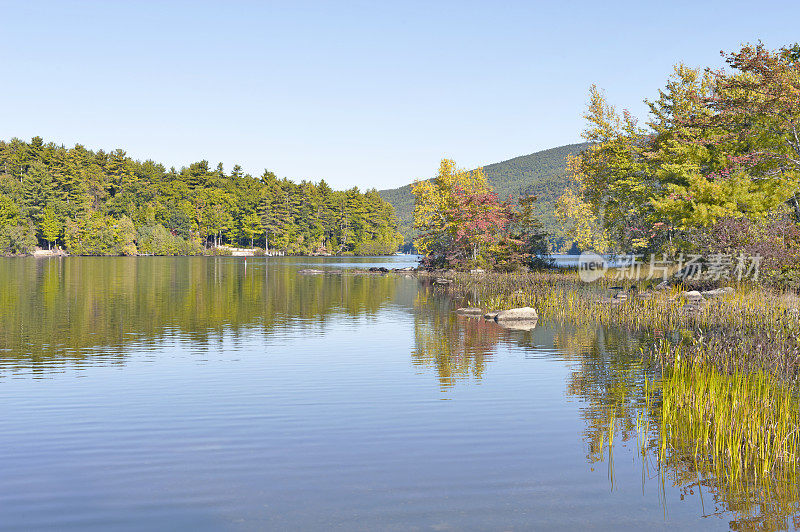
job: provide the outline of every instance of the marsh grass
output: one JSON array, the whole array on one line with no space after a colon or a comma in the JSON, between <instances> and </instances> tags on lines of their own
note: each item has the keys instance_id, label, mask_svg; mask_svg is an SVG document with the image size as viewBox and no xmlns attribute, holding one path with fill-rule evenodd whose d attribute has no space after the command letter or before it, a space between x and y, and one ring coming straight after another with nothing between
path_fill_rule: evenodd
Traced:
<instances>
[{"instance_id":1,"label":"marsh grass","mask_svg":"<svg viewBox=\"0 0 800 532\"><path fill-rule=\"evenodd\" d=\"M669 365L682 350L685 357L698 358L728 372L738 369L749 371L769 371L785 379L795 379L800 373L800 319L792 312L799 304L796 296L771 292L758 286L744 284L737 286L734 293L718 299L708 299L699 309L687 311L687 300L681 296L682 286L660 291L651 289L652 283L623 283L627 299L612 298L614 281L603 279L591 284L582 283L574 271L560 272L490 273L479 276L455 272L436 275L448 279L449 283L432 285L434 290L448 292L466 306L480 307L485 311L527 306L535 308L542 320L564 324L577 321L599 325L622 327L650 339L650 344L642 350L642 355L656 357L662 364Z\"/></svg>"},{"instance_id":2,"label":"marsh grass","mask_svg":"<svg viewBox=\"0 0 800 532\"><path fill-rule=\"evenodd\" d=\"M768 487L777 482L792 484L796 489L798 469L800 465L800 415L797 398L788 387L774 376L764 372L748 373L737 371L731 374L722 373L714 367L699 363L679 363L663 375L661 383L662 394L661 419L662 454L668 445L677 449L691 448L694 460L704 460L713 464L715 476L736 483L750 476L757 478L761 487Z\"/></svg>"},{"instance_id":3,"label":"marsh grass","mask_svg":"<svg viewBox=\"0 0 800 532\"><path fill-rule=\"evenodd\" d=\"M643 458L652 450L661 476L671 476L675 483L692 488L711 490L731 510L739 514L743 528L783 528L785 519L800 510L800 491L798 484L800 469L800 413L798 399L794 389L773 375L762 372L750 373L739 371L725 373L713 366L698 362L678 361L673 368L665 370L661 378L645 384L643 408L637 414L638 448Z\"/></svg>"}]
</instances>

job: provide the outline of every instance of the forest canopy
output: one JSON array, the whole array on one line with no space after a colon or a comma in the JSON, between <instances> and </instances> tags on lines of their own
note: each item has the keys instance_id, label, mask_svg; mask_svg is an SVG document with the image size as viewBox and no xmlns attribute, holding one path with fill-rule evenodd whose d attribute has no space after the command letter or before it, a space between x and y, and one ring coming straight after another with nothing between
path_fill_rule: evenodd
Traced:
<instances>
[{"instance_id":1,"label":"forest canopy","mask_svg":"<svg viewBox=\"0 0 800 532\"><path fill-rule=\"evenodd\" d=\"M177 170L149 160L143 162L130 158L124 150L92 151L79 144L69 149L35 136L29 143L16 138L0 142L0 254L30 253L36 246L64 245L69 253L79 255L127 255L139 253L162 255L198 254L213 246L265 246L268 250L292 254L320 253L369 255L395 252L402 241L393 209L374 189L361 192L357 187L336 192L325 181L296 183L266 170L259 179L245 173L238 164L226 173L221 163L213 168L204 159Z\"/></svg>"}]
</instances>

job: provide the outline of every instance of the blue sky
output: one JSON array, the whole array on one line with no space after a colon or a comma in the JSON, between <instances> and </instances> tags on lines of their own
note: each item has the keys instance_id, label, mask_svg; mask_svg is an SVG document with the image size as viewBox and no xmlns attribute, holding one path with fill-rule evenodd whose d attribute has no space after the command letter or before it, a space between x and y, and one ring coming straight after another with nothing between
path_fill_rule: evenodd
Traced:
<instances>
[{"instance_id":1,"label":"blue sky","mask_svg":"<svg viewBox=\"0 0 800 532\"><path fill-rule=\"evenodd\" d=\"M230 167L237 162L255 176L267 168L292 179L325 179L335 187L395 187L433 174L441 157L451 157L462 167L475 167L579 140L588 88L593 82L605 90L611 102L643 116L642 98L655 96L676 63L721 66L720 52L760 39L772 48L799 40L800 2L553 2L68 2L0 2L0 31L4 45L0 91L0 138L40 136L69 146L79 142L91 148L125 148L131 156L177 166L204 159Z\"/></svg>"}]
</instances>

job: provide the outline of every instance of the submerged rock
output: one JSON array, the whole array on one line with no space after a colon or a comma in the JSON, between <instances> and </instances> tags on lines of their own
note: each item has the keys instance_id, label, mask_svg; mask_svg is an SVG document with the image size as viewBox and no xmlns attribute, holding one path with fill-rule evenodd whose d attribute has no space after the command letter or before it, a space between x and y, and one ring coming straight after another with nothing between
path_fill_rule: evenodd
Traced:
<instances>
[{"instance_id":1,"label":"submerged rock","mask_svg":"<svg viewBox=\"0 0 800 532\"><path fill-rule=\"evenodd\" d=\"M528 307L523 307L521 308L516 308L498 312L495 319L498 323L512 321L538 321L538 314L535 309Z\"/></svg>"},{"instance_id":2,"label":"submerged rock","mask_svg":"<svg viewBox=\"0 0 800 532\"><path fill-rule=\"evenodd\" d=\"M530 331L537 327L538 320L505 320L498 322L498 325L505 329L509 330L524 331Z\"/></svg>"},{"instance_id":3,"label":"submerged rock","mask_svg":"<svg viewBox=\"0 0 800 532\"><path fill-rule=\"evenodd\" d=\"M324 274L325 272L326 271L314 269L304 269L297 272L300 274Z\"/></svg>"}]
</instances>

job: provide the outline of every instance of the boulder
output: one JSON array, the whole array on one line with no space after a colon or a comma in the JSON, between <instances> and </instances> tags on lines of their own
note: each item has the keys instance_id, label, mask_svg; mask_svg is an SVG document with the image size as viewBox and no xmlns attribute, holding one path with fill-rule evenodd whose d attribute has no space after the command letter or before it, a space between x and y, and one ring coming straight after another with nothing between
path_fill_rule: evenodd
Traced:
<instances>
[{"instance_id":1,"label":"boulder","mask_svg":"<svg viewBox=\"0 0 800 532\"><path fill-rule=\"evenodd\" d=\"M723 288L719 288L702 292L701 295L706 298L716 298L723 297L730 294L734 293L734 289L731 287L725 287Z\"/></svg>"},{"instance_id":2,"label":"boulder","mask_svg":"<svg viewBox=\"0 0 800 532\"><path fill-rule=\"evenodd\" d=\"M499 323L513 321L534 321L538 320L538 315L535 309L528 307L524 307L520 308L517 308L501 311L496 315L495 320Z\"/></svg>"},{"instance_id":3,"label":"boulder","mask_svg":"<svg viewBox=\"0 0 800 532\"><path fill-rule=\"evenodd\" d=\"M498 311L491 311L486 313L485 313L483 317L488 320L494 320L498 314Z\"/></svg>"},{"instance_id":4,"label":"boulder","mask_svg":"<svg viewBox=\"0 0 800 532\"><path fill-rule=\"evenodd\" d=\"M322 274L326 273L322 270L310 269L304 269L297 272L300 274L310 274L314 275L318 274Z\"/></svg>"},{"instance_id":5,"label":"boulder","mask_svg":"<svg viewBox=\"0 0 800 532\"><path fill-rule=\"evenodd\" d=\"M480 316L484 313L481 308L467 307L457 308L456 313L458 314L470 316Z\"/></svg>"},{"instance_id":6,"label":"boulder","mask_svg":"<svg viewBox=\"0 0 800 532\"><path fill-rule=\"evenodd\" d=\"M479 269L474 269L470 270L470 274L484 274L486 270L482 269L478 268Z\"/></svg>"},{"instance_id":7,"label":"boulder","mask_svg":"<svg viewBox=\"0 0 800 532\"><path fill-rule=\"evenodd\" d=\"M705 299L699 291L693 290L694 291L683 292L681 295L686 298L689 303L697 303L705 301Z\"/></svg>"}]
</instances>

